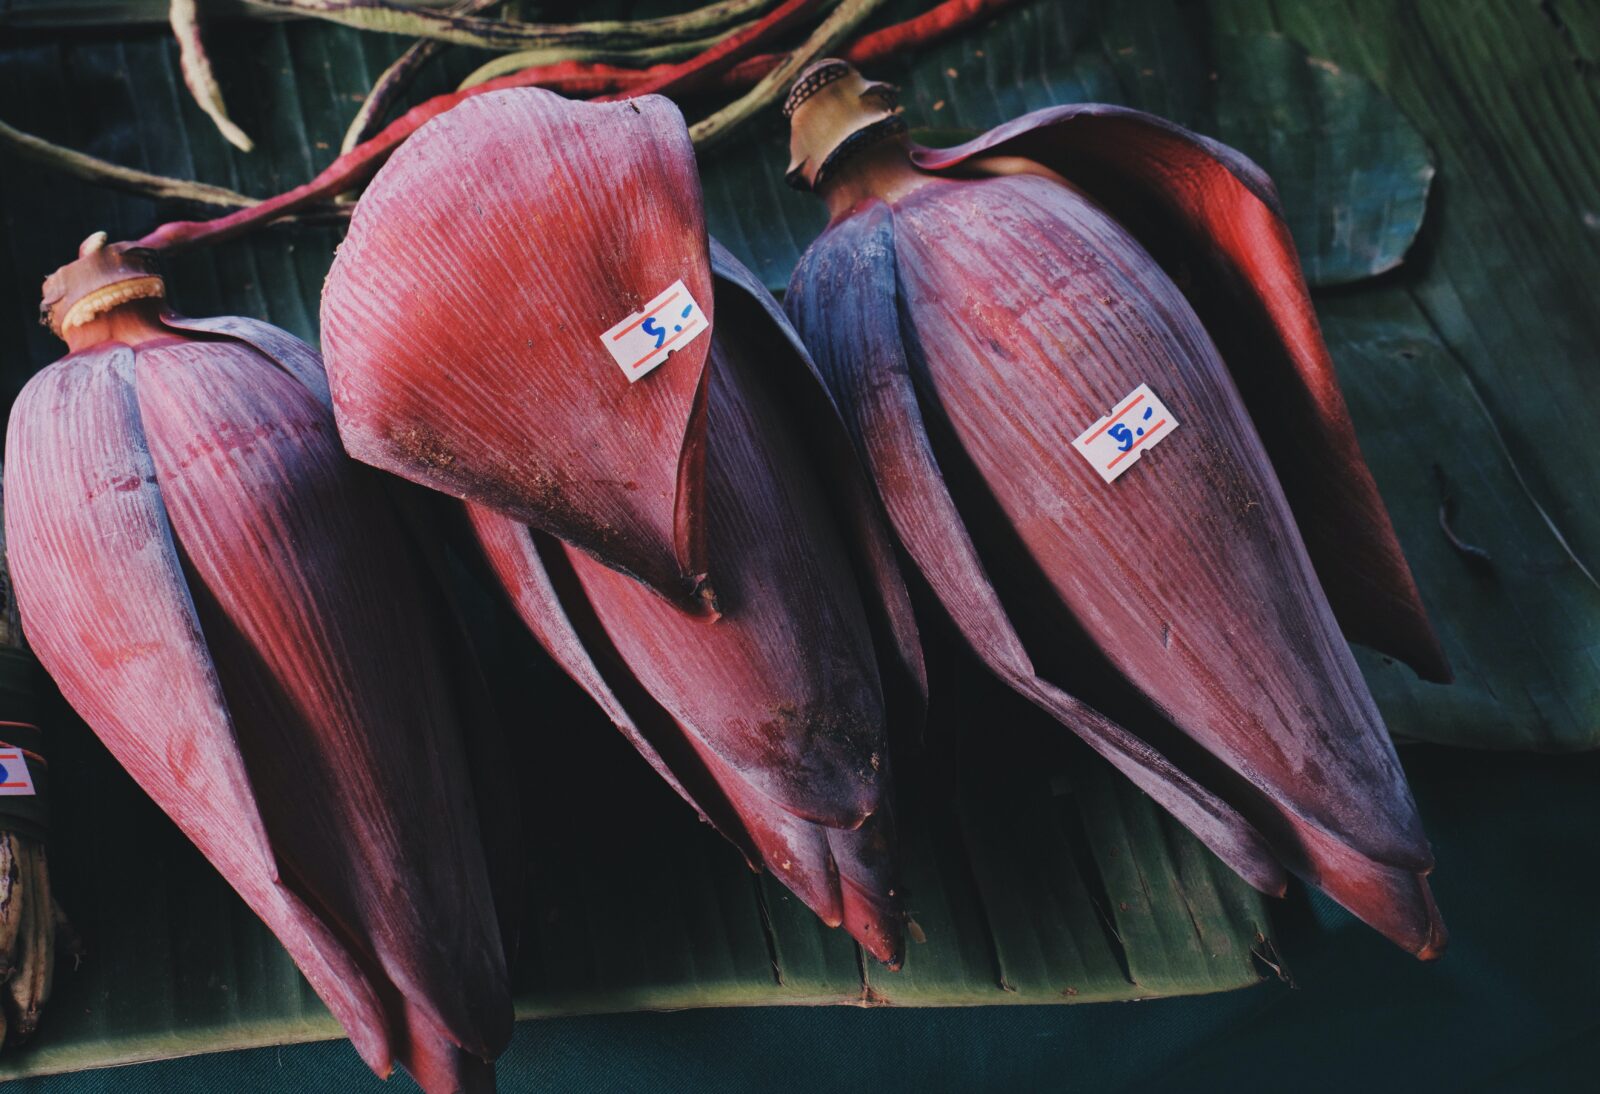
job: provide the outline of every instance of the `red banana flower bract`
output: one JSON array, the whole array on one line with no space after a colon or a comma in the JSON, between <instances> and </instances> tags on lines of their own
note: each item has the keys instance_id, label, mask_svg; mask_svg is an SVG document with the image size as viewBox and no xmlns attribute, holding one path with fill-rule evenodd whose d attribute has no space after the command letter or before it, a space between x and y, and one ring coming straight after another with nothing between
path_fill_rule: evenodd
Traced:
<instances>
[{"instance_id":1,"label":"red banana flower bract","mask_svg":"<svg viewBox=\"0 0 1600 1094\"><path fill-rule=\"evenodd\" d=\"M356 458L452 496L471 499L551 533L686 604L708 606L704 536L705 365L710 339L692 340L643 383L629 384L601 349L599 334L681 279L710 322L715 318L693 153L655 158L628 153L667 146L684 126L676 107L656 96L607 105L567 103L548 91L502 91L468 100L420 129L379 173L361 200L362 217L342 244L323 298L324 341L336 416L346 449ZM502 312L522 313L523 324L498 318ZM694 201L656 198L689 193Z\"/></svg>"},{"instance_id":2,"label":"red banana flower bract","mask_svg":"<svg viewBox=\"0 0 1600 1094\"><path fill-rule=\"evenodd\" d=\"M548 537L482 506L468 505L471 520L491 567L546 650L588 691L670 785L743 852L752 867L766 866L831 926L843 925L871 954L892 967L900 964L902 912L895 888L884 744L873 648L843 539L800 438L780 409L780 394L804 400L804 392L779 392L771 374L809 377L806 363L760 284L712 242L720 318L711 349L707 467L708 540L726 610L715 623L689 615L633 580ZM878 528L880 559L862 558L871 580L887 583L904 620L911 617L874 514L861 490L852 513L870 536ZM791 353L789 367L760 376L751 361ZM914 674L921 671L914 643L907 658ZM841 429L834 452L848 454ZM840 476L860 474L847 463Z\"/></svg>"},{"instance_id":3,"label":"red banana flower bract","mask_svg":"<svg viewBox=\"0 0 1600 1094\"><path fill-rule=\"evenodd\" d=\"M950 151L911 146L887 85L867 83L846 63L826 60L805 71L790 94L794 183L818 191L832 220L799 264L785 302L858 442L901 543L974 650L996 673L1078 733L1171 810L1248 880L1269 892L1281 887L1278 862L1312 881L1405 949L1434 957L1446 938L1424 877L1434 865L1402 769L1342 633L1406 660L1430 680L1450 675L1355 438L1270 181L1241 154L1138 111L1090 104L1032 113ZM1182 424L1113 482L1103 482L1072 442L1145 382ZM1071 652L1085 638L1158 714L1140 737L1080 704L1060 685L1091 686ZM1147 729L1163 719L1182 734Z\"/></svg>"},{"instance_id":4,"label":"red banana flower bract","mask_svg":"<svg viewBox=\"0 0 1600 1094\"><path fill-rule=\"evenodd\" d=\"M450 618L379 479L341 452L316 352L280 330L246 319L190 320L164 310L162 281L138 255L99 248L99 239L46 283L46 315L72 352L31 379L13 407L7 444L6 531L17 597L28 639L66 697L124 767L275 933L374 1071L385 1076L398 1061L430 1092L493 1088L492 1064L511 1034L509 980L463 739L463 722L484 710L471 677L448 651Z\"/></svg>"},{"instance_id":5,"label":"red banana flower bract","mask_svg":"<svg viewBox=\"0 0 1600 1094\"><path fill-rule=\"evenodd\" d=\"M755 865L766 865L830 925L843 924L874 957L898 964L902 915L894 885L884 680L914 706L922 686L920 649L888 536L827 393L776 305L751 275L707 239L693 154L681 115L655 95L617 104L580 104L532 89L476 97L425 127L383 168L361 200L324 292L323 329L335 406L348 449L358 457L467 500L473 526L492 570L544 648L596 699L656 770ZM635 382L608 355L600 336L680 279L711 325ZM785 416L790 405L809 405L824 427L805 436Z\"/></svg>"}]
</instances>

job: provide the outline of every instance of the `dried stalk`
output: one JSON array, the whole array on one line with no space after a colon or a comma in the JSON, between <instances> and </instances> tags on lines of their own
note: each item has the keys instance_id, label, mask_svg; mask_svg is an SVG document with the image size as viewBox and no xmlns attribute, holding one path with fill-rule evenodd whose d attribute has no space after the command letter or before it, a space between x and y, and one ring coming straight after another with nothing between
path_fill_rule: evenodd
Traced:
<instances>
[{"instance_id":1,"label":"dried stalk","mask_svg":"<svg viewBox=\"0 0 1600 1094\"><path fill-rule=\"evenodd\" d=\"M397 146L428 121L470 97L507 87L526 86L528 80L518 74L452 94L438 96L418 105L388 125L378 135L342 155L310 181L249 208L207 221L179 221L163 224L134 243L136 247L157 250L174 249L222 241L351 190L365 182L377 170ZM638 91L674 94L693 89L721 74L747 52L763 45L767 37L791 29L796 22L810 15L821 0L787 0L751 27L736 34L695 59L667 70L660 78Z\"/></svg>"},{"instance_id":2,"label":"dried stalk","mask_svg":"<svg viewBox=\"0 0 1600 1094\"><path fill-rule=\"evenodd\" d=\"M721 0L690 12L648 20L553 24L525 23L422 10L383 0L254 0L259 6L284 13L326 20L363 29L497 50L513 50L555 46L626 49L698 38L732 27L771 5L772 0Z\"/></svg>"},{"instance_id":3,"label":"dried stalk","mask_svg":"<svg viewBox=\"0 0 1600 1094\"><path fill-rule=\"evenodd\" d=\"M525 58L530 65L538 55L537 51L496 58L462 81L462 90L511 71L517 73L522 84L549 88L571 97L586 97L622 92L637 93L637 89L656 82L667 66L632 68L612 64L565 60L530 68L507 62ZM912 18L862 36L841 53L842 58L858 66L872 65L893 56L923 48L968 29L1018 2L1014 0L946 0ZM748 90L783 61L786 53L763 53L750 56L717 77L717 89L738 92Z\"/></svg>"},{"instance_id":4,"label":"dried stalk","mask_svg":"<svg viewBox=\"0 0 1600 1094\"><path fill-rule=\"evenodd\" d=\"M820 9L831 5L837 0L785 0L782 4L755 23L686 62L667 68L624 93L599 97L598 101L653 94L680 96L701 90L710 85L753 51L790 32L814 18Z\"/></svg>"},{"instance_id":5,"label":"dried stalk","mask_svg":"<svg viewBox=\"0 0 1600 1094\"><path fill-rule=\"evenodd\" d=\"M0 122L0 145L11 149L21 158L89 182L107 186L148 198L239 208L255 206L259 200L219 186L154 174L122 166L73 150L59 146Z\"/></svg>"},{"instance_id":6,"label":"dried stalk","mask_svg":"<svg viewBox=\"0 0 1600 1094\"><path fill-rule=\"evenodd\" d=\"M179 47L181 69L185 84L198 105L212 120L223 137L242 151L249 152L253 150L253 141L227 114L222 94L211 67L200 33L196 0L170 0L169 21Z\"/></svg>"},{"instance_id":7,"label":"dried stalk","mask_svg":"<svg viewBox=\"0 0 1600 1094\"><path fill-rule=\"evenodd\" d=\"M690 132L702 148L721 142L739 124L775 101L794 74L816 55L833 49L881 4L883 0L852 0L839 6L795 54L749 54L814 15L816 4L789 0L758 21L729 34L687 62L640 70L570 61L529 68L420 103L370 138L350 148L309 182L263 202L221 188L139 172L85 156L0 125L0 144L10 143L27 157L86 179L150 197L234 206L241 211L213 220L164 224L138 241L139 246L164 249L221 241L271 221L317 215L317 206L358 187L398 145L425 122L473 95L511 87L548 86L570 95L625 94L683 94L712 87L739 88L755 85L745 96L697 124ZM993 14L1016 0L946 0L923 14L863 37L846 54L854 60L874 60L937 40Z\"/></svg>"},{"instance_id":8,"label":"dried stalk","mask_svg":"<svg viewBox=\"0 0 1600 1094\"><path fill-rule=\"evenodd\" d=\"M465 90L505 75L560 64L578 63L621 66L644 73L644 68L695 56L755 24L751 23L699 40L672 43L619 52L611 51L580 50L564 47L525 50L493 58L468 75L458 86L458 90Z\"/></svg>"},{"instance_id":9,"label":"dried stalk","mask_svg":"<svg viewBox=\"0 0 1600 1094\"><path fill-rule=\"evenodd\" d=\"M341 144L341 154L349 152L353 147L376 133L394 101L410 84L423 67L446 48L448 44L434 39L419 39L386 68L374 83L357 114L348 128ZM447 11L450 15L475 14L494 6L503 0L456 0Z\"/></svg>"}]
</instances>

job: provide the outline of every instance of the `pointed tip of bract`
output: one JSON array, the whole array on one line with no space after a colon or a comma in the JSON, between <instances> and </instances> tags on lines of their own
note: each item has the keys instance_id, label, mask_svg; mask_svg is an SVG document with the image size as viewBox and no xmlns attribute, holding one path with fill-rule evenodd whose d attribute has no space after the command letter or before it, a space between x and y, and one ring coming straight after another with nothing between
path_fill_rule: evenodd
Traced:
<instances>
[{"instance_id":1,"label":"pointed tip of bract","mask_svg":"<svg viewBox=\"0 0 1600 1094\"><path fill-rule=\"evenodd\" d=\"M1362 878L1347 877L1322 881L1321 886L1327 894L1398 946L1422 961L1436 961L1447 949L1449 935L1432 893L1427 877L1398 868L1388 868L1375 864L1370 876Z\"/></svg>"},{"instance_id":2,"label":"pointed tip of bract","mask_svg":"<svg viewBox=\"0 0 1600 1094\"><path fill-rule=\"evenodd\" d=\"M1422 960L1435 960L1445 951L1449 935L1427 880L1433 866L1425 854L1421 862L1398 865L1371 858L1333 836L1307 826L1298 830L1310 862L1307 879L1347 910L1401 948Z\"/></svg>"},{"instance_id":3,"label":"pointed tip of bract","mask_svg":"<svg viewBox=\"0 0 1600 1094\"><path fill-rule=\"evenodd\" d=\"M1424 877L1419 877L1417 881L1421 896L1427 908L1429 917L1429 929L1423 944L1415 953L1418 959L1424 961L1436 960L1443 955L1448 946L1449 934L1435 903L1430 885Z\"/></svg>"},{"instance_id":4,"label":"pointed tip of bract","mask_svg":"<svg viewBox=\"0 0 1600 1094\"><path fill-rule=\"evenodd\" d=\"M906 917L899 893L894 817L886 809L853 831L829 830L828 840L837 869L839 896L842 908L844 928L869 955L891 969L898 968L902 959Z\"/></svg>"},{"instance_id":5,"label":"pointed tip of bract","mask_svg":"<svg viewBox=\"0 0 1600 1094\"><path fill-rule=\"evenodd\" d=\"M406 1036L399 1053L401 1063L425 1094L493 1094L496 1088L494 1063L464 1050L450 1039L419 1011L406 1007Z\"/></svg>"},{"instance_id":6,"label":"pointed tip of bract","mask_svg":"<svg viewBox=\"0 0 1600 1094\"><path fill-rule=\"evenodd\" d=\"M1405 663L1425 682L1447 686L1455 681L1455 673L1436 631L1427 617L1423 615L1417 619L1415 636L1410 651L1395 654Z\"/></svg>"},{"instance_id":7,"label":"pointed tip of bract","mask_svg":"<svg viewBox=\"0 0 1600 1094\"><path fill-rule=\"evenodd\" d=\"M902 966L904 947L904 914L896 907L885 906L878 898L859 888L847 878L841 877L840 887L843 909L843 927L868 954L891 970L897 970Z\"/></svg>"},{"instance_id":8,"label":"pointed tip of bract","mask_svg":"<svg viewBox=\"0 0 1600 1094\"><path fill-rule=\"evenodd\" d=\"M1404 664L1422 681L1446 686L1454 681L1453 669L1387 516L1380 508L1367 507L1361 527L1355 527L1336 506L1312 497L1318 516L1309 520L1304 510L1308 500L1290 493L1290 500L1330 603L1347 640ZM1363 464L1349 469L1350 488L1377 489ZM1343 530L1353 528L1352 538L1341 542Z\"/></svg>"}]
</instances>

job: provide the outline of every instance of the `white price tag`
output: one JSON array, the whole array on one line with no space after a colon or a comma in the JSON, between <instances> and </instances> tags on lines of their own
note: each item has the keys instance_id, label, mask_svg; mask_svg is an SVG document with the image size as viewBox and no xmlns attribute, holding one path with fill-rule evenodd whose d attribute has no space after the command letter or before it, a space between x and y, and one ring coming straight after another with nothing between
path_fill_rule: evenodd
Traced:
<instances>
[{"instance_id":1,"label":"white price tag","mask_svg":"<svg viewBox=\"0 0 1600 1094\"><path fill-rule=\"evenodd\" d=\"M1093 466L1104 482L1110 483L1135 463L1143 453L1176 429L1179 423L1146 384L1141 384L1115 407L1109 415L1098 420L1073 442L1074 448Z\"/></svg>"},{"instance_id":2,"label":"white price tag","mask_svg":"<svg viewBox=\"0 0 1600 1094\"><path fill-rule=\"evenodd\" d=\"M33 796L36 792L22 749L9 746L0 746L0 796Z\"/></svg>"},{"instance_id":3,"label":"white price tag","mask_svg":"<svg viewBox=\"0 0 1600 1094\"><path fill-rule=\"evenodd\" d=\"M684 283L679 280L662 292L643 309L627 317L602 335L603 344L631 382L636 381L666 360L670 353L691 341L710 326Z\"/></svg>"}]
</instances>

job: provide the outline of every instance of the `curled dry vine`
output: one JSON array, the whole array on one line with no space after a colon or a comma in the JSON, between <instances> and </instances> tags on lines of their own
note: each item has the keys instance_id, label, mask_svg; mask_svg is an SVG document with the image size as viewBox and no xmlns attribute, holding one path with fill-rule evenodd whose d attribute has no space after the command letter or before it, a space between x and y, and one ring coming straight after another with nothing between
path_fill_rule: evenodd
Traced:
<instances>
[{"instance_id":1,"label":"curled dry vine","mask_svg":"<svg viewBox=\"0 0 1600 1094\"><path fill-rule=\"evenodd\" d=\"M567 60L524 68L421 102L371 136L349 145L332 163L307 183L263 200L221 187L127 168L55 144L0 122L0 142L23 158L72 176L153 199L230 208L235 211L212 220L166 222L131 245L149 249L173 249L228 239L265 224L293 217L320 219L329 202L360 187L404 140L432 118L476 95L509 88L540 86L569 95L611 98L652 94L680 96L712 90L744 92L740 97L695 124L690 130L697 147L710 147L727 139L739 126L774 103L793 76L809 62L849 41L885 0L785 0L755 21L727 30L727 20L770 6L739 0L706 6L684 15L634 23L588 52L577 50ZM860 37L841 53L849 61L869 64L937 41L989 17L1016 0L944 0L918 16ZM269 0L268 6L372 27L410 33L418 26L437 29L442 20L497 24L468 14L405 9L392 4ZM641 68L619 66L605 61L617 41L666 41L687 26L701 32L722 28L722 34L687 60ZM425 58L418 46L451 40L434 33L405 54L379 79L350 132L372 127ZM832 9L801 45L789 52L762 52L827 9ZM556 34L549 39L571 44L614 24L568 24L583 34ZM486 0L464 0L461 9L483 10L491 5Z\"/></svg>"}]
</instances>

